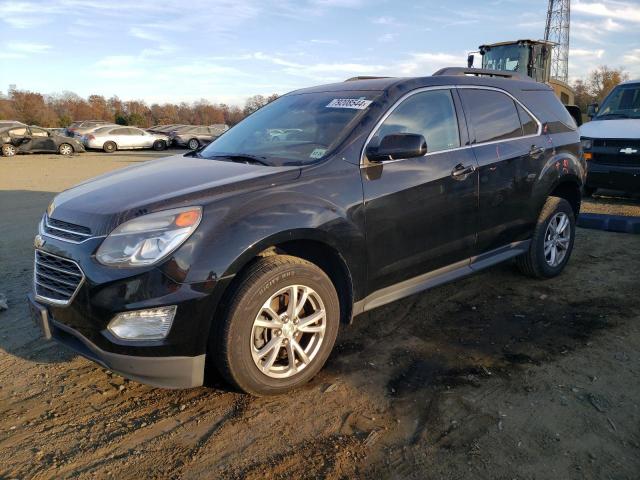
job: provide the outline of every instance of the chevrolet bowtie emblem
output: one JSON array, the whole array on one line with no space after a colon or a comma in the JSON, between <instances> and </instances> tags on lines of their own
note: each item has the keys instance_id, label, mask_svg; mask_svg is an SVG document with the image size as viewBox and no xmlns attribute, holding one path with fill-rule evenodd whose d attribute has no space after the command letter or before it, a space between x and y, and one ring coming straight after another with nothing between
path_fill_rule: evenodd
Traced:
<instances>
[{"instance_id":1,"label":"chevrolet bowtie emblem","mask_svg":"<svg viewBox=\"0 0 640 480\"><path fill-rule=\"evenodd\" d=\"M34 241L34 247L38 249L42 248L44 246L45 242L45 241L40 234L39 234L35 236Z\"/></svg>"},{"instance_id":2,"label":"chevrolet bowtie emblem","mask_svg":"<svg viewBox=\"0 0 640 480\"><path fill-rule=\"evenodd\" d=\"M628 147L623 149L622 150L621 148L620 153L629 154L633 154L638 153L638 150Z\"/></svg>"}]
</instances>

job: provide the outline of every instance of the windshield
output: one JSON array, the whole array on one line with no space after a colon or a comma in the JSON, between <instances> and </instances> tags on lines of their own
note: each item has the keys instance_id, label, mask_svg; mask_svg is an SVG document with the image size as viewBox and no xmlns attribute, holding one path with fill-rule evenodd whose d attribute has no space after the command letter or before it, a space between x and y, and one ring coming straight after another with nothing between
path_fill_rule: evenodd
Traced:
<instances>
[{"instance_id":1,"label":"windshield","mask_svg":"<svg viewBox=\"0 0 640 480\"><path fill-rule=\"evenodd\" d=\"M507 45L505 46L495 46L486 51L483 57L483 68L488 69L518 72L527 75L527 69L529 49L526 45Z\"/></svg>"},{"instance_id":2,"label":"windshield","mask_svg":"<svg viewBox=\"0 0 640 480\"><path fill-rule=\"evenodd\" d=\"M617 86L609 96L604 101L598 112L596 118L632 118L636 119L640 118L640 83L624 85Z\"/></svg>"},{"instance_id":3,"label":"windshield","mask_svg":"<svg viewBox=\"0 0 640 480\"><path fill-rule=\"evenodd\" d=\"M230 156L251 156L260 158L270 165L296 165L314 162L328 155L344 138L351 130L356 123L367 111L370 105L379 93L368 91L344 91L286 95L260 109L226 132L202 151L199 156L206 158Z\"/></svg>"}]
</instances>

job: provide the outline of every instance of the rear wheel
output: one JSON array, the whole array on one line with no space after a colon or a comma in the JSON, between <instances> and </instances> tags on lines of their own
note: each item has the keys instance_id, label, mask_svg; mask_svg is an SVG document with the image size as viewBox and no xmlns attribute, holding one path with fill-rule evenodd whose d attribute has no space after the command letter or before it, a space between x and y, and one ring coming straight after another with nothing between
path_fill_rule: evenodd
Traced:
<instances>
[{"instance_id":1,"label":"rear wheel","mask_svg":"<svg viewBox=\"0 0 640 480\"><path fill-rule=\"evenodd\" d=\"M195 150L200 147L200 143L199 143L198 139L192 138L194 139L190 139L188 143L188 148L192 150Z\"/></svg>"},{"instance_id":2,"label":"rear wheel","mask_svg":"<svg viewBox=\"0 0 640 480\"><path fill-rule=\"evenodd\" d=\"M68 144L64 143L60 145L58 150L59 154L66 156L72 155L74 152L74 150L72 146Z\"/></svg>"},{"instance_id":3,"label":"rear wheel","mask_svg":"<svg viewBox=\"0 0 640 480\"><path fill-rule=\"evenodd\" d=\"M109 142L105 142L103 146L103 150L107 153L112 153L116 151L117 149L115 142L111 141L107 141Z\"/></svg>"},{"instance_id":4,"label":"rear wheel","mask_svg":"<svg viewBox=\"0 0 640 480\"><path fill-rule=\"evenodd\" d=\"M15 146L11 144L4 144L2 147L2 155L8 157L9 157L13 156L17 154L17 150Z\"/></svg>"},{"instance_id":5,"label":"rear wheel","mask_svg":"<svg viewBox=\"0 0 640 480\"><path fill-rule=\"evenodd\" d=\"M260 259L247 269L238 287L233 293L211 339L210 354L215 355L216 367L228 381L244 391L256 395L275 395L291 390L309 381L324 365L334 345L338 330L340 314L339 300L335 288L326 274L318 266L297 257L276 255Z\"/></svg>"},{"instance_id":6,"label":"rear wheel","mask_svg":"<svg viewBox=\"0 0 640 480\"><path fill-rule=\"evenodd\" d=\"M165 141L161 140L156 140L153 145L153 149L157 151L165 150L167 147L167 145Z\"/></svg>"},{"instance_id":7,"label":"rear wheel","mask_svg":"<svg viewBox=\"0 0 640 480\"><path fill-rule=\"evenodd\" d=\"M537 222L528 252L516 258L517 265L524 274L537 278L551 278L560 274L569 260L573 247L575 235L575 220L574 213L569 203L564 199L557 197L549 197L544 205Z\"/></svg>"}]
</instances>

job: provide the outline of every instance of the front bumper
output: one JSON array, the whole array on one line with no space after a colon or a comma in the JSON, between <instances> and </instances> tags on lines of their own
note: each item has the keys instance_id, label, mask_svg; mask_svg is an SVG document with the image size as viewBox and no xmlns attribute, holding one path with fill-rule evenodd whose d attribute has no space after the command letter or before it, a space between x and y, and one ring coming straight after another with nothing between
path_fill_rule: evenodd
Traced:
<instances>
[{"instance_id":1,"label":"front bumper","mask_svg":"<svg viewBox=\"0 0 640 480\"><path fill-rule=\"evenodd\" d=\"M630 192L636 192L640 191L640 165L636 166L621 166L600 164L596 161L592 161L588 163L587 187L596 188L605 188Z\"/></svg>"},{"instance_id":2,"label":"front bumper","mask_svg":"<svg viewBox=\"0 0 640 480\"><path fill-rule=\"evenodd\" d=\"M156 357L125 355L105 351L75 330L57 321L50 316L49 308L35 301L31 293L28 298L33 317L45 337L53 339L69 348L78 354L125 377L148 385L165 388L189 388L203 385L204 380L205 354L190 357L186 356L172 356Z\"/></svg>"}]
</instances>

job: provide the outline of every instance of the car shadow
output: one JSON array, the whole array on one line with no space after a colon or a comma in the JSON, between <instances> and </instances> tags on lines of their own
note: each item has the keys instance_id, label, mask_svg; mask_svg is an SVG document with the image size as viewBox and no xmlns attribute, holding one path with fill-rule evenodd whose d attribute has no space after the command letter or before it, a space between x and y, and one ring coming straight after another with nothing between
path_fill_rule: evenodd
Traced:
<instances>
[{"instance_id":1,"label":"car shadow","mask_svg":"<svg viewBox=\"0 0 640 480\"><path fill-rule=\"evenodd\" d=\"M0 349L10 354L39 363L54 363L67 361L76 355L65 349L60 349L51 342L46 342L31 319L25 295L32 290L33 248L33 240L37 230L37 225L43 213L57 192L16 190L11 191L0 191L0 231L2 235L0 242L0 293L7 297L8 309L0 312Z\"/></svg>"}]
</instances>

